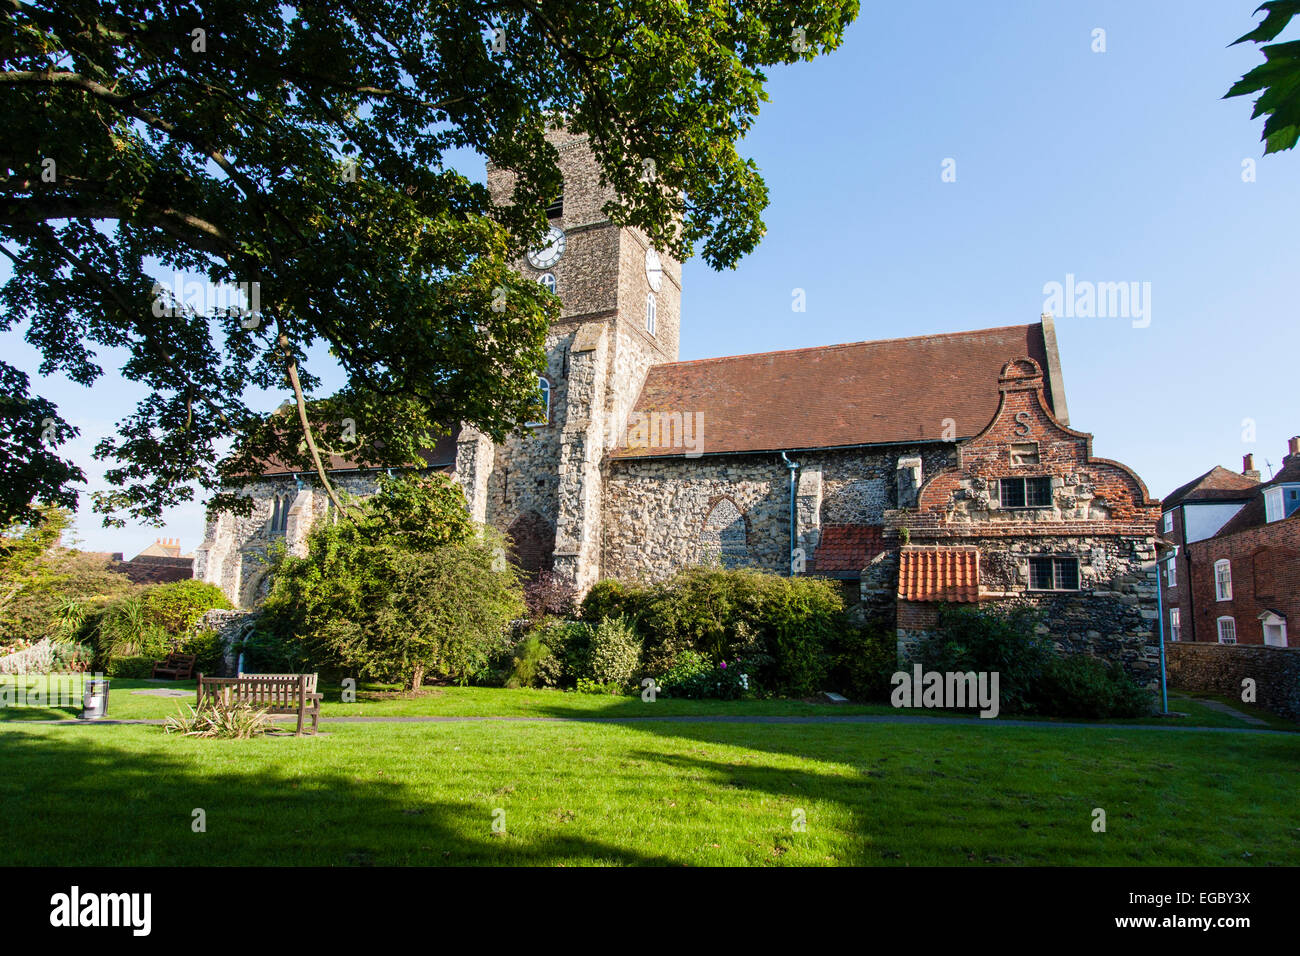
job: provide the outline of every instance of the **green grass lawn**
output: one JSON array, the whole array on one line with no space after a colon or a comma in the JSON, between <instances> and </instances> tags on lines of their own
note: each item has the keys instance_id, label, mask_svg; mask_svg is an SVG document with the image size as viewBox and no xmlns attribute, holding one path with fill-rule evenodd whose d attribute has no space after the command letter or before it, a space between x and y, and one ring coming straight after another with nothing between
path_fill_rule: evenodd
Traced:
<instances>
[{"instance_id":1,"label":"green grass lawn","mask_svg":"<svg viewBox=\"0 0 1300 956\"><path fill-rule=\"evenodd\" d=\"M387 685L362 684L358 689L356 703L342 703L342 687L322 684L322 714L327 717L352 716L386 716L628 717L750 715L755 716L808 716L899 713L887 704L831 704L784 700L713 701L659 698L652 703L642 701L639 696L620 697L545 690L456 687L427 688L418 695L404 694ZM109 717L115 719L161 719L193 702L195 682L111 679ZM1171 695L1170 709L1188 714L1185 718L1146 718L1096 722L1100 725L1110 723L1245 728L1253 726L1233 716L1210 708L1194 697ZM31 677L27 678L0 678L4 681L22 681L29 692L34 686L49 690L48 681L61 682L75 691L76 706L0 707L0 724L7 721L70 719L80 715L80 679ZM1272 729L1300 731L1300 725L1239 702L1234 706L1266 721ZM160 697L140 691L183 690L184 697ZM912 714L943 716L940 711L908 711ZM946 714L977 719L965 713Z\"/></svg>"},{"instance_id":2,"label":"green grass lawn","mask_svg":"<svg viewBox=\"0 0 1300 956\"><path fill-rule=\"evenodd\" d=\"M1300 737L1140 729L877 724L827 725L680 723L646 721L633 724L495 723L331 724L319 738L278 736L248 741L209 741L166 736L158 726L49 726L10 722L0 729L0 865L21 864L535 864L803 865L884 864L1300 865ZM1106 833L1093 832L1094 808L1106 811ZM192 832L194 809L206 813L206 833ZM494 811L503 812L504 833L493 833ZM800 810L807 829L792 828Z\"/></svg>"}]
</instances>

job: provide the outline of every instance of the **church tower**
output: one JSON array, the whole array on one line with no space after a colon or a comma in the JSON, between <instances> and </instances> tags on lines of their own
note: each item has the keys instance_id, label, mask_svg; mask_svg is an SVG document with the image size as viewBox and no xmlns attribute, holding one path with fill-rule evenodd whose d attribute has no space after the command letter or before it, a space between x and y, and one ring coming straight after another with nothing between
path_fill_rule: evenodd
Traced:
<instances>
[{"instance_id":1,"label":"church tower","mask_svg":"<svg viewBox=\"0 0 1300 956\"><path fill-rule=\"evenodd\" d=\"M556 129L547 136L558 151L564 192L547 210L551 228L544 246L517 263L522 273L548 285L562 301L561 315L546 335L547 369L539 386L549 400L546 421L527 425L498 446L472 428L463 428L458 443L456 472L465 489L472 515L510 534L515 543L515 559L526 571L553 570L557 577L583 592L600 576L602 462L607 451L617 442L651 365L677 360L679 347L681 268L669 254L654 250L640 230L614 225L601 210L614 193L600 184L599 167L583 136ZM509 202L514 173L488 165L488 185L497 203Z\"/></svg>"}]
</instances>

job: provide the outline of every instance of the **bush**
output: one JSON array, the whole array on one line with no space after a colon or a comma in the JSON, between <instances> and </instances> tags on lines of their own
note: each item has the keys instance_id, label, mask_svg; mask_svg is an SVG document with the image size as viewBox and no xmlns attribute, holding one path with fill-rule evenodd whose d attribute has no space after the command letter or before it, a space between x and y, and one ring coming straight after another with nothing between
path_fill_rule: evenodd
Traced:
<instances>
[{"instance_id":1,"label":"bush","mask_svg":"<svg viewBox=\"0 0 1300 956\"><path fill-rule=\"evenodd\" d=\"M914 659L926 669L944 672L997 672L999 676L1001 710L1009 712L1034 712L1037 695L1035 689L1054 654L1051 643L1035 631L1040 619L1037 610L1022 605L1006 609L944 606L940 611L935 634L921 644Z\"/></svg>"},{"instance_id":2,"label":"bush","mask_svg":"<svg viewBox=\"0 0 1300 956\"><path fill-rule=\"evenodd\" d=\"M248 673L304 673L316 669L303 641L297 637L265 626L260 621L234 650L244 656L243 668Z\"/></svg>"},{"instance_id":3,"label":"bush","mask_svg":"<svg viewBox=\"0 0 1300 956\"><path fill-rule=\"evenodd\" d=\"M623 615L602 619L592 633L590 643L590 674L590 678L600 684L613 684L627 688L632 687L640 671L642 651L641 639L632 625Z\"/></svg>"},{"instance_id":4,"label":"bush","mask_svg":"<svg viewBox=\"0 0 1300 956\"><path fill-rule=\"evenodd\" d=\"M587 678L579 678L576 685L577 692L587 694L598 694L615 696L625 694L627 689L617 682L603 683Z\"/></svg>"},{"instance_id":5,"label":"bush","mask_svg":"<svg viewBox=\"0 0 1300 956\"><path fill-rule=\"evenodd\" d=\"M595 583L588 591L582 602L580 611L582 619L594 623L609 617L623 616L634 619L638 616L646 594L644 589L613 579L607 579Z\"/></svg>"},{"instance_id":6,"label":"bush","mask_svg":"<svg viewBox=\"0 0 1300 956\"><path fill-rule=\"evenodd\" d=\"M802 697L820 690L832 664L829 649L848 625L839 589L834 582L813 578L789 578L756 571L695 568L684 571L668 581L641 589L612 581L600 582L592 588L582 606L583 620L598 621L621 615L633 621L643 638L643 667L648 674L665 674L686 650L702 654L714 662L744 660L759 685L773 693Z\"/></svg>"},{"instance_id":7,"label":"bush","mask_svg":"<svg viewBox=\"0 0 1300 956\"><path fill-rule=\"evenodd\" d=\"M224 665L224 648L218 633L212 630L205 630L195 634L182 642L180 649L182 653L195 655L194 673L213 675L219 673Z\"/></svg>"},{"instance_id":8,"label":"bush","mask_svg":"<svg viewBox=\"0 0 1300 956\"><path fill-rule=\"evenodd\" d=\"M128 679L145 679L151 676L153 667L159 658L152 655L142 656L118 656L111 659L104 671L107 676Z\"/></svg>"},{"instance_id":9,"label":"bush","mask_svg":"<svg viewBox=\"0 0 1300 956\"><path fill-rule=\"evenodd\" d=\"M696 699L704 698L717 699L738 699L751 689L744 662L737 662L715 664L702 654L689 650L681 653L673 665L657 682L659 689L666 697Z\"/></svg>"},{"instance_id":10,"label":"bush","mask_svg":"<svg viewBox=\"0 0 1300 956\"><path fill-rule=\"evenodd\" d=\"M571 586L563 582L550 571L542 571L524 584L523 591L525 609L530 621L551 616L570 617L575 613L575 591Z\"/></svg>"},{"instance_id":11,"label":"bush","mask_svg":"<svg viewBox=\"0 0 1300 956\"><path fill-rule=\"evenodd\" d=\"M1038 614L1024 605L1007 610L971 608L944 608L939 615L938 633L923 644L917 660L926 670L999 673L1001 709L1008 712L1036 713L1048 716L1099 718L1144 715L1151 711L1151 694L1133 682L1118 663L1109 664L1083 654L1060 655L1047 638L1037 635Z\"/></svg>"},{"instance_id":12,"label":"bush","mask_svg":"<svg viewBox=\"0 0 1300 956\"><path fill-rule=\"evenodd\" d=\"M1153 706L1150 692L1138 686L1117 663L1107 664L1093 657L1077 654L1054 657L1047 665L1035 690L1035 704L1040 713L1054 716L1087 718L1138 717L1149 715Z\"/></svg>"},{"instance_id":13,"label":"bush","mask_svg":"<svg viewBox=\"0 0 1300 956\"><path fill-rule=\"evenodd\" d=\"M896 634L891 630L860 625L848 628L842 633L832 649L832 668L830 681L840 692L857 701L887 701L890 695L892 675L899 670Z\"/></svg>"},{"instance_id":14,"label":"bush","mask_svg":"<svg viewBox=\"0 0 1300 956\"><path fill-rule=\"evenodd\" d=\"M563 665L549 645L543 641L541 635L534 633L525 637L515 648L509 674L504 683L505 687L511 688L528 687L532 688L547 687L559 687L562 675Z\"/></svg>"},{"instance_id":15,"label":"bush","mask_svg":"<svg viewBox=\"0 0 1300 956\"><path fill-rule=\"evenodd\" d=\"M180 638L193 633L204 613L215 608L229 609L231 605L220 588L213 584L191 579L152 586L146 589L142 597L144 617L147 622L161 628L174 637Z\"/></svg>"}]
</instances>

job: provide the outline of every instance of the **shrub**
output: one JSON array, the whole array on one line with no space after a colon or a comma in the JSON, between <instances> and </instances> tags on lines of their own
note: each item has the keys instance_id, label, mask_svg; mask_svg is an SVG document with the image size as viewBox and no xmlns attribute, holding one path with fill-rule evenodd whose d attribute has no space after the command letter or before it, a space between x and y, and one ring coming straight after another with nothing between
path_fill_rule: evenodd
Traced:
<instances>
[{"instance_id":1,"label":"shrub","mask_svg":"<svg viewBox=\"0 0 1300 956\"><path fill-rule=\"evenodd\" d=\"M191 705L187 705L189 713L180 712L167 717L163 732L168 734L179 733L185 736L216 739L246 739L265 734L270 727L271 721L267 710L255 708L244 702L223 703L218 699L207 699L197 710Z\"/></svg>"},{"instance_id":2,"label":"shrub","mask_svg":"<svg viewBox=\"0 0 1300 956\"><path fill-rule=\"evenodd\" d=\"M600 684L613 684L628 688L632 686L640 670L642 651L641 639L632 625L623 615L602 619L592 633L590 643L590 678Z\"/></svg>"},{"instance_id":3,"label":"shrub","mask_svg":"<svg viewBox=\"0 0 1300 956\"><path fill-rule=\"evenodd\" d=\"M597 622L609 617L625 616L634 619L639 615L646 593L642 588L613 579L608 579L596 582L588 591L581 604L581 616L584 621Z\"/></svg>"},{"instance_id":4,"label":"shrub","mask_svg":"<svg viewBox=\"0 0 1300 956\"><path fill-rule=\"evenodd\" d=\"M1051 643L1036 633L1039 616L1037 610L1021 605L1006 609L944 606L940 611L935 634L921 644L914 659L926 669L944 672L997 672L999 677L1001 709L1008 712L1034 712L1036 699L1035 688L1053 655Z\"/></svg>"},{"instance_id":5,"label":"shrub","mask_svg":"<svg viewBox=\"0 0 1300 956\"><path fill-rule=\"evenodd\" d=\"M188 635L193 632L202 616L208 611L217 608L229 609L231 605L220 588L213 584L191 579L156 585L147 588L142 597L144 619L178 638Z\"/></svg>"},{"instance_id":6,"label":"shrub","mask_svg":"<svg viewBox=\"0 0 1300 956\"><path fill-rule=\"evenodd\" d=\"M153 666L159 658L153 655L137 656L117 656L110 659L104 671L107 676L128 679L145 679L151 676Z\"/></svg>"},{"instance_id":7,"label":"shrub","mask_svg":"<svg viewBox=\"0 0 1300 956\"><path fill-rule=\"evenodd\" d=\"M535 577L524 584L523 595L526 613L530 620L552 616L569 617L575 613L575 592L573 588L559 579L551 571L541 571Z\"/></svg>"},{"instance_id":8,"label":"shrub","mask_svg":"<svg viewBox=\"0 0 1300 956\"><path fill-rule=\"evenodd\" d=\"M591 678L591 657L594 628L583 620L550 621L537 631L540 640L552 651L553 659L560 668L556 686L575 687L578 678Z\"/></svg>"},{"instance_id":9,"label":"shrub","mask_svg":"<svg viewBox=\"0 0 1300 956\"><path fill-rule=\"evenodd\" d=\"M657 682L659 688L666 697L685 698L738 699L751 689L745 663L740 661L714 663L698 652L688 650L681 653L673 665Z\"/></svg>"},{"instance_id":10,"label":"shrub","mask_svg":"<svg viewBox=\"0 0 1300 956\"><path fill-rule=\"evenodd\" d=\"M1117 663L1108 664L1087 655L1078 654L1067 656L1056 656L1047 664L1035 689L1035 704L1040 713L1064 717L1098 718L1147 716L1151 711L1152 701L1150 692L1138 686Z\"/></svg>"},{"instance_id":11,"label":"shrub","mask_svg":"<svg viewBox=\"0 0 1300 956\"><path fill-rule=\"evenodd\" d=\"M313 663L304 642L295 635L284 633L259 622L235 649L237 654L242 653L244 657L243 670L252 673L303 673L313 670Z\"/></svg>"},{"instance_id":12,"label":"shrub","mask_svg":"<svg viewBox=\"0 0 1300 956\"><path fill-rule=\"evenodd\" d=\"M515 648L510 671L504 685L509 688L530 687L558 687L562 674L562 665L550 646L544 642L540 634L534 633L525 637Z\"/></svg>"},{"instance_id":13,"label":"shrub","mask_svg":"<svg viewBox=\"0 0 1300 956\"><path fill-rule=\"evenodd\" d=\"M897 639L893 630L859 625L845 629L832 648L832 668L830 682L843 694L857 701L887 701L890 695L892 675L898 670Z\"/></svg>"},{"instance_id":14,"label":"shrub","mask_svg":"<svg viewBox=\"0 0 1300 956\"><path fill-rule=\"evenodd\" d=\"M212 630L205 630L195 634L182 642L181 652L195 655L194 672L212 675L220 672L224 664L224 646L217 632Z\"/></svg>"},{"instance_id":15,"label":"shrub","mask_svg":"<svg viewBox=\"0 0 1300 956\"><path fill-rule=\"evenodd\" d=\"M759 683L774 693L801 696L818 691L830 668L829 646L848 624L840 591L834 582L813 578L789 578L751 570L696 568L685 570L668 581L642 589L607 581L595 585L583 605L583 620L601 620L618 613L632 618L643 637L643 662L646 673L665 674L683 652L690 650L707 656L713 661L744 659Z\"/></svg>"},{"instance_id":16,"label":"shrub","mask_svg":"<svg viewBox=\"0 0 1300 956\"><path fill-rule=\"evenodd\" d=\"M173 648L174 638L168 632L148 619L143 597L139 595L129 595L116 601L88 620L87 625L95 651L95 668L108 673L118 657L149 657L153 662L164 657Z\"/></svg>"},{"instance_id":17,"label":"shrub","mask_svg":"<svg viewBox=\"0 0 1300 956\"><path fill-rule=\"evenodd\" d=\"M627 692L625 686L616 682L603 683L587 678L578 678L576 685L577 692L587 694L621 695Z\"/></svg>"}]
</instances>

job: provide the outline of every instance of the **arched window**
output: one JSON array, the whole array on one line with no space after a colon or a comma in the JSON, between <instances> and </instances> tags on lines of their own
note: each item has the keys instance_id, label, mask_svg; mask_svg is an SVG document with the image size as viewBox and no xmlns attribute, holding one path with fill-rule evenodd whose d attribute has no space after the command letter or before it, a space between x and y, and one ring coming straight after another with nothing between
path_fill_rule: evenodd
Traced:
<instances>
[{"instance_id":1,"label":"arched window","mask_svg":"<svg viewBox=\"0 0 1300 956\"><path fill-rule=\"evenodd\" d=\"M750 564L747 543L747 528L743 514L731 498L721 498L711 508L701 528L699 536L699 561L705 565L721 565L728 568L745 566Z\"/></svg>"},{"instance_id":2,"label":"arched window","mask_svg":"<svg viewBox=\"0 0 1300 956\"><path fill-rule=\"evenodd\" d=\"M543 409L543 414L540 420L528 422L528 427L538 427L543 426L549 423L549 419L551 395L551 384L547 378L543 377L539 377L539 383L540 399Z\"/></svg>"},{"instance_id":3,"label":"arched window","mask_svg":"<svg viewBox=\"0 0 1300 956\"><path fill-rule=\"evenodd\" d=\"M553 294L556 292L557 284L556 278L553 273L547 272L542 275L538 278L538 282L543 285Z\"/></svg>"},{"instance_id":4,"label":"arched window","mask_svg":"<svg viewBox=\"0 0 1300 956\"><path fill-rule=\"evenodd\" d=\"M1226 559L1221 559L1216 561L1214 565L1216 596L1216 601L1232 601L1232 585L1230 560Z\"/></svg>"},{"instance_id":5,"label":"arched window","mask_svg":"<svg viewBox=\"0 0 1300 956\"><path fill-rule=\"evenodd\" d=\"M656 327L657 309L656 298L653 292L647 293L646 306L645 329L652 336L656 334Z\"/></svg>"}]
</instances>

